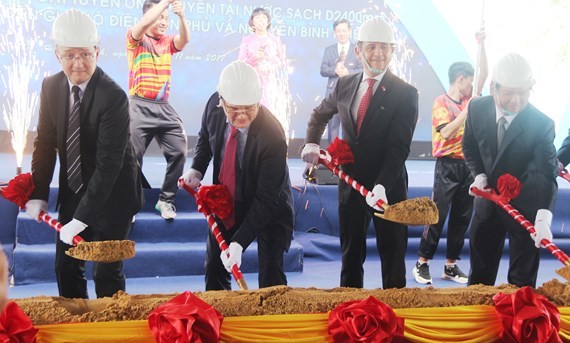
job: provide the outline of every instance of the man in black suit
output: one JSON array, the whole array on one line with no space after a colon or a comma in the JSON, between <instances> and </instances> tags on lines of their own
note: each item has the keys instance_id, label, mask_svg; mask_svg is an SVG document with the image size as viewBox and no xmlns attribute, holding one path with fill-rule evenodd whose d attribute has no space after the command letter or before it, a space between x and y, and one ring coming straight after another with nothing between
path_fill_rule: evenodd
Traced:
<instances>
[{"instance_id":1,"label":"man in black suit","mask_svg":"<svg viewBox=\"0 0 570 343\"><path fill-rule=\"evenodd\" d=\"M473 99L469 104L463 143L463 150L466 162L474 178L474 183L470 186L481 189L492 188L496 190L498 177L508 173L519 179L522 185L519 195L510 203L529 220L543 223L537 214L537 210L552 210L557 189L556 176L556 152L553 144L554 136L554 122L528 102L534 81L529 63L520 55L512 53L504 56L497 63L494 69L491 85L491 96ZM470 259L471 269L468 283L491 285L495 283L505 238L508 232L510 261L507 279L509 283L520 287L525 286L535 287L539 263L539 247L542 238L552 238L548 225L535 225L539 229L539 235L532 237L509 215L492 202L481 198L476 198L474 204L474 212L470 225Z\"/></svg>"},{"instance_id":2,"label":"man in black suit","mask_svg":"<svg viewBox=\"0 0 570 343\"><path fill-rule=\"evenodd\" d=\"M345 19L338 19L333 24L333 29L338 43L329 46L325 49L321 65L320 72L321 76L328 78L325 97L328 97L334 89L339 78L351 74L357 73L362 71L362 65L356 53L354 44L350 42L351 28L350 22ZM331 143L335 137L339 137L340 123L339 115L335 114L328 123L328 142Z\"/></svg>"},{"instance_id":3,"label":"man in black suit","mask_svg":"<svg viewBox=\"0 0 570 343\"><path fill-rule=\"evenodd\" d=\"M87 241L122 240L128 237L133 215L142 207L143 199L139 168L130 142L129 129L128 99L124 91L97 66L99 38L95 24L88 15L72 8L58 16L53 24L52 35L55 45L55 53L64 71L46 78L42 85L38 127L32 159L32 171L35 188L26 206L26 212L38 221L40 211L47 211L47 202L55 165L58 157L60 162L59 191L57 202L59 209L59 221L64 225L59 234L56 246L56 274L60 296L71 298L88 298L85 274L85 262L69 257L65 253L72 243L73 237L79 233ZM93 273L97 297L108 297L125 288L125 276L122 272L122 262L109 263L95 263Z\"/></svg>"},{"instance_id":4,"label":"man in black suit","mask_svg":"<svg viewBox=\"0 0 570 343\"><path fill-rule=\"evenodd\" d=\"M363 266L366 256L366 234L372 217L376 234L378 251L381 259L383 288L403 288L406 284L404 259L407 246L407 226L391 222L372 216L371 207L380 210L375 204L381 199L391 204L407 199L407 173L405 165L418 116L418 93L416 89L393 74L388 67L394 52L394 35L389 25L378 17L364 22L360 29L356 52L364 67L364 72L340 78L333 92L313 112L308 124L305 147L302 152L302 158L306 163L316 164L318 160L319 142L325 126L335 113L339 114L345 138L349 143L355 158L355 163L342 169L372 191L366 199L344 182L339 182L339 205L340 239L342 254L341 286L363 288Z\"/></svg>"},{"instance_id":5,"label":"man in black suit","mask_svg":"<svg viewBox=\"0 0 570 343\"><path fill-rule=\"evenodd\" d=\"M287 144L281 124L265 107L260 105L261 95L261 84L254 68L243 62L237 61L228 65L222 72L217 92L210 97L203 115L192 166L183 176L185 182L193 188L198 187L208 166L213 158L213 183L226 185L234 197L234 209L233 222L225 221L222 230L223 237L229 244L229 251L221 251L212 233L208 235L205 269L206 290L231 290L229 271L234 264L240 265L242 252L257 238L259 263L259 287L288 284L283 267L283 255L290 247L293 228L292 196L287 163ZM230 137L235 137L235 145L230 144ZM230 167L225 166L232 159L234 165Z\"/></svg>"}]
</instances>

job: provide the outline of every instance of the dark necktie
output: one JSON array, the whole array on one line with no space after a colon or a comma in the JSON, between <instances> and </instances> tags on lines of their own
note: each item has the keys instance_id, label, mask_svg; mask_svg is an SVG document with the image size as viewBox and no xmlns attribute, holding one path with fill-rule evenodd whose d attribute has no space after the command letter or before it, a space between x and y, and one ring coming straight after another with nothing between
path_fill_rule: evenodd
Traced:
<instances>
[{"instance_id":1,"label":"dark necktie","mask_svg":"<svg viewBox=\"0 0 570 343\"><path fill-rule=\"evenodd\" d=\"M368 83L368 87L364 95L361 100L358 110L357 114L356 129L357 134L359 134L360 129L370 103L373 95L373 86L376 80L372 78L367 79Z\"/></svg>"},{"instance_id":2,"label":"dark necktie","mask_svg":"<svg viewBox=\"0 0 570 343\"><path fill-rule=\"evenodd\" d=\"M238 137L240 133L238 129L231 125L230 126L230 132L227 139L224 155L218 178L221 184L225 185L228 189L232 197L232 200L235 200L236 176L236 168L237 146ZM223 221L225 227L229 230L235 223L235 209L228 218Z\"/></svg>"},{"instance_id":3,"label":"dark necktie","mask_svg":"<svg viewBox=\"0 0 570 343\"><path fill-rule=\"evenodd\" d=\"M79 94L80 88L77 86L73 86L72 89L74 100L74 102L68 118L68 125L66 145L67 149L67 179L69 188L77 194L83 185L81 166L80 141L80 99Z\"/></svg>"},{"instance_id":4,"label":"dark necktie","mask_svg":"<svg viewBox=\"0 0 570 343\"><path fill-rule=\"evenodd\" d=\"M498 120L497 135L497 145L498 149L500 147L504 137L505 133L507 129L507 121L504 115Z\"/></svg>"},{"instance_id":5,"label":"dark necktie","mask_svg":"<svg viewBox=\"0 0 570 343\"><path fill-rule=\"evenodd\" d=\"M346 58L346 52L344 46L342 46L341 49L339 57L339 61L343 63L344 63L344 62Z\"/></svg>"}]
</instances>

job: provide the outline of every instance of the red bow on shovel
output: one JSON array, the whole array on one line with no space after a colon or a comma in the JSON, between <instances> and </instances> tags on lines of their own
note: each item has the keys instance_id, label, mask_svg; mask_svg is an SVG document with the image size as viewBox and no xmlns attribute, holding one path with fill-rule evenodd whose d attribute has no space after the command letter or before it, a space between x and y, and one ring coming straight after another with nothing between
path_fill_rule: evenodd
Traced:
<instances>
[{"instance_id":1,"label":"red bow on shovel","mask_svg":"<svg viewBox=\"0 0 570 343\"><path fill-rule=\"evenodd\" d=\"M559 171L559 176L569 182L570 182L570 174L567 169L564 168Z\"/></svg>"},{"instance_id":2,"label":"red bow on shovel","mask_svg":"<svg viewBox=\"0 0 570 343\"><path fill-rule=\"evenodd\" d=\"M517 210L512 206L509 203L511 199L517 196L520 188L520 181L511 175L509 174L505 174L498 178L498 188L503 190L499 195L493 190L490 192L484 191L474 187L471 188L471 192L477 196L484 198L493 202L496 204L514 219L530 234L534 234L536 231L533 224L528 220ZM570 257L561 250L551 241L545 238L541 240L541 245L551 252L553 256L566 266L556 271L560 275L570 282ZM509 190L503 185L511 183L515 185L513 190Z\"/></svg>"},{"instance_id":3,"label":"red bow on shovel","mask_svg":"<svg viewBox=\"0 0 570 343\"><path fill-rule=\"evenodd\" d=\"M223 237L217 222L214 217L214 214L218 215L221 219L225 219L225 214L230 214L233 207L233 200L227 189L223 194L224 199L216 199L214 202L218 204L224 204L227 206L215 206L226 213L216 213L211 207L206 205L207 199L204 195L208 193L208 191L219 187L226 187L222 185L203 186L197 191L188 186L183 179L179 179L179 186L195 197L199 212L203 213L206 217L209 227L219 246L222 251L228 250L228 246ZM236 282L241 290L247 290L248 288L242 273L236 263L232 267L231 272Z\"/></svg>"},{"instance_id":4,"label":"red bow on shovel","mask_svg":"<svg viewBox=\"0 0 570 343\"><path fill-rule=\"evenodd\" d=\"M81 236L77 235L73 237L73 244L75 247L69 249L66 254L72 257L83 260L110 263L134 257L135 253L134 242L129 240L116 240L93 242L85 242ZM34 189L33 179L31 173L25 173L17 176L1 187L1 195L6 199L14 203L23 209ZM60 222L48 215L45 211L41 211L39 215L40 220L47 224L59 232L63 226Z\"/></svg>"},{"instance_id":5,"label":"red bow on shovel","mask_svg":"<svg viewBox=\"0 0 570 343\"><path fill-rule=\"evenodd\" d=\"M437 208L434 202L427 197L404 200L394 205L390 205L379 199L377 205L385 211L383 213L375 212L374 215L387 220L408 225L424 225L437 223L439 217ZM354 163L354 158L349 144L343 140L336 138L331 145L325 150L320 150L319 159L319 163L324 165L348 185L365 197L370 191L345 172L340 169L340 165Z\"/></svg>"}]
</instances>

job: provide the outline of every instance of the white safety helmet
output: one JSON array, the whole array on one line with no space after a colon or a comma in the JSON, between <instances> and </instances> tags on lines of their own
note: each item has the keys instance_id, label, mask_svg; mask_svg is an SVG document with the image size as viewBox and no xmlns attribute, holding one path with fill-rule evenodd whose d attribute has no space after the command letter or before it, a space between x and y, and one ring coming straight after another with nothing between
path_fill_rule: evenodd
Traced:
<instances>
[{"instance_id":1,"label":"white safety helmet","mask_svg":"<svg viewBox=\"0 0 570 343\"><path fill-rule=\"evenodd\" d=\"M512 88L530 88L535 84L535 80L533 77L530 65L527 60L518 54L514 53L509 53L498 60L494 67L492 78L492 81L502 86Z\"/></svg>"},{"instance_id":2,"label":"white safety helmet","mask_svg":"<svg viewBox=\"0 0 570 343\"><path fill-rule=\"evenodd\" d=\"M367 42L376 42L394 44L395 40L393 31L389 25L380 17L376 17L368 20L363 23L360 27L358 34L358 41Z\"/></svg>"},{"instance_id":3,"label":"white safety helmet","mask_svg":"<svg viewBox=\"0 0 570 343\"><path fill-rule=\"evenodd\" d=\"M79 48L84 47L93 47L98 45L100 40L95 23L88 15L81 11L76 9L69 9L58 16L53 24L51 37L56 45L66 47L75 47Z\"/></svg>"},{"instance_id":4,"label":"white safety helmet","mask_svg":"<svg viewBox=\"0 0 570 343\"><path fill-rule=\"evenodd\" d=\"M225 67L221 73L217 89L218 93L224 100L233 105L244 106L256 104L260 102L262 95L261 83L257 73L253 67L241 61L234 61Z\"/></svg>"}]
</instances>

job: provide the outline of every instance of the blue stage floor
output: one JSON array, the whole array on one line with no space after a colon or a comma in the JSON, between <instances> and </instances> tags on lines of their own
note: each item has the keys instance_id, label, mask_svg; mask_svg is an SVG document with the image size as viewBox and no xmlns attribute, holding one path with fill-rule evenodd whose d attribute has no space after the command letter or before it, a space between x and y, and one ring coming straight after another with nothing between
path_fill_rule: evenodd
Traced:
<instances>
[{"instance_id":1,"label":"blue stage floor","mask_svg":"<svg viewBox=\"0 0 570 343\"><path fill-rule=\"evenodd\" d=\"M295 272L287 274L289 285L293 287L308 287L331 288L339 286L340 261L326 261L312 257L304 257L304 272ZM127 278L127 292L134 294L169 293L187 291L203 291L204 284L203 275L190 276L144 278ZM432 187L434 161L407 161L410 187ZM57 296L57 288L55 283L42 283L11 287L9 291L10 298L19 298L43 295L52 296ZM143 171L152 187L160 188L166 164L161 156L145 157ZM376 254L370 255L365 265L365 275L364 286L371 289L381 287L380 272L380 262ZM464 286L451 281L441 280L441 274L445 260L441 258L436 258L430 263L430 268L434 282L432 286L437 288L460 287ZM543 259L540 267L538 285L557 277L554 271L563 265L555 259ZM8 154L0 154L0 181L7 181L15 175L16 169L15 156ZM302 172L305 164L299 159L291 159L289 163L292 186L303 186ZM415 256L409 255L407 261L407 287L429 287L417 284L413 278L411 270L416 260ZM503 260L501 264L497 284L506 283L507 260ZM244 275L250 289L258 289L256 273ZM30 170L30 155L25 155L23 165L23 173ZM470 269L467 255L458 264L466 272ZM90 280L89 284L91 297L94 295L94 286ZM560 181L560 188L569 188L570 184ZM208 184L211 180L211 175L207 174L204 183ZM52 186L57 187L57 175ZM238 287L233 283L234 290ZM188 160L187 167L192 162Z\"/></svg>"}]
</instances>

